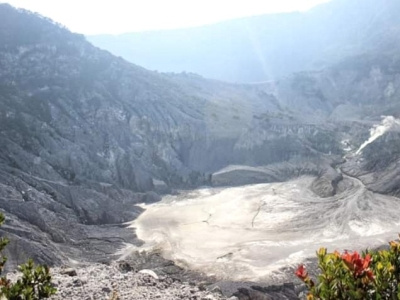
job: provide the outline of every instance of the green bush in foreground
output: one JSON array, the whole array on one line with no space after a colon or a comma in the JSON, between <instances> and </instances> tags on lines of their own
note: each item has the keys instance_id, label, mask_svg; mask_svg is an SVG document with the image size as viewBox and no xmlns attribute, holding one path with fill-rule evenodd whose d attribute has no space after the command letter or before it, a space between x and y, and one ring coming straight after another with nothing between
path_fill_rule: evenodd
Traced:
<instances>
[{"instance_id":1,"label":"green bush in foreground","mask_svg":"<svg viewBox=\"0 0 400 300\"><path fill-rule=\"evenodd\" d=\"M327 248L322 248L317 252L318 262L318 266L320 273L315 281L311 278L303 265L299 266L295 273L306 285L308 288L307 300L319 299L323 300L344 299L372 299L376 300L385 299L389 300L396 299L400 299L400 242L392 241L388 250L372 251L367 251L361 254L355 251L351 253L346 251L343 254L336 251L332 253L327 253Z\"/></svg>"},{"instance_id":2,"label":"green bush in foreground","mask_svg":"<svg viewBox=\"0 0 400 300\"><path fill-rule=\"evenodd\" d=\"M9 300L37 300L47 298L56 293L56 291L51 282L51 276L49 272L49 268L46 266L36 266L31 259L25 264L18 267L23 276L13 284L4 276L0 278L0 295ZM2 272L7 259L1 253L9 242L6 238L0 238L0 275ZM0 213L0 225L4 224L4 215Z\"/></svg>"}]
</instances>

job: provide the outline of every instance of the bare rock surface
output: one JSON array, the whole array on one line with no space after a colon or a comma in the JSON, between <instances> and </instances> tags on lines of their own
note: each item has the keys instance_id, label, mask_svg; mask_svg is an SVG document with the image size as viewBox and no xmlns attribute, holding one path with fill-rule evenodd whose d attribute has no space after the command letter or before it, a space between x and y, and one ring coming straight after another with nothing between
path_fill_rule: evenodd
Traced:
<instances>
[{"instance_id":1,"label":"bare rock surface","mask_svg":"<svg viewBox=\"0 0 400 300\"><path fill-rule=\"evenodd\" d=\"M74 268L68 267L59 267L51 268L51 272L54 285L57 289L57 294L51 297L52 300L72 300L79 299L90 300L159 299L172 300L181 299L204 300L217 300L230 299L247 300L270 299L297 299L293 285L287 284L280 286L266 287L254 286L247 288L241 287L235 295L224 295L219 286L207 284L205 287L200 281L184 281L176 276L164 275L160 270L158 274L154 271L149 269L136 271L133 266L128 272L126 269L121 268L121 262L114 262L109 265L103 264L93 264ZM8 278L14 281L21 275L16 272L8 274Z\"/></svg>"},{"instance_id":2,"label":"bare rock surface","mask_svg":"<svg viewBox=\"0 0 400 300\"><path fill-rule=\"evenodd\" d=\"M191 284L166 276L160 276L157 278L150 274L155 272L148 269L146 273L133 271L127 272L122 272L116 262L110 265L96 264L75 269L76 275L71 276L65 272L65 269L59 267L51 269L54 284L58 291L56 295L49 298L54 300L79 299L92 300L127 299L206 299L212 300L227 299L220 294L207 291L201 291L195 284ZM8 277L15 278L19 275L15 274Z\"/></svg>"}]
</instances>

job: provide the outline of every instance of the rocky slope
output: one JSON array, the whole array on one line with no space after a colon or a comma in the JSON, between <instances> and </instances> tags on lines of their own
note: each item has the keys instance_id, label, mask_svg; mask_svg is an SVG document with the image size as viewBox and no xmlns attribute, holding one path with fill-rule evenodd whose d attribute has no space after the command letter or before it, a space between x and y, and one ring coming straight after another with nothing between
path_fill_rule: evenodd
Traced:
<instances>
[{"instance_id":1,"label":"rocky slope","mask_svg":"<svg viewBox=\"0 0 400 300\"><path fill-rule=\"evenodd\" d=\"M274 79L299 71L319 69L329 66L348 56L385 50L390 52L399 46L399 37L400 24L396 13L400 8L397 0L378 1L374 0L333 0L316 7L308 12L259 16L224 22L217 24L196 28L111 35L88 36L88 40L94 44L126 59L150 69L168 72L195 72L206 77L235 82L257 82Z\"/></svg>"},{"instance_id":2,"label":"rocky slope","mask_svg":"<svg viewBox=\"0 0 400 300\"><path fill-rule=\"evenodd\" d=\"M206 291L205 288L199 287L193 283L183 282L178 279L167 276L158 276L154 271L145 269L139 271L122 269L119 264L113 264L109 266L96 264L76 269L70 268L52 268L53 283L59 291L49 299L102 299L106 300L113 299L172 299L196 299L209 300L228 299L220 293ZM18 278L18 273L9 275L10 278Z\"/></svg>"},{"instance_id":3,"label":"rocky slope","mask_svg":"<svg viewBox=\"0 0 400 300\"><path fill-rule=\"evenodd\" d=\"M292 284L287 284L276 286L265 287L243 282L237 290L237 284L218 282L213 278L207 278L195 273L186 271L175 265L173 261L166 260L156 253L147 254L141 253L136 253L127 260L114 262L107 264L92 264L73 268L65 266L51 268L52 281L58 292L49 299L102 299L106 300L115 299L173 299L216 300L220 299L237 300L262 299L269 300L298 299L297 294L303 287L296 287ZM9 280L16 281L21 273L13 272L8 274Z\"/></svg>"}]
</instances>

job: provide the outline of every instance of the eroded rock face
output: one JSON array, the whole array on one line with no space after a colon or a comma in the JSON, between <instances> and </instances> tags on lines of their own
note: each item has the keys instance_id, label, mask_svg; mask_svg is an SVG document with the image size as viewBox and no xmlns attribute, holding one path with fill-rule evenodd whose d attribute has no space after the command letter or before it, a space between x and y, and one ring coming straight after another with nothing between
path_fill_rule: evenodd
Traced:
<instances>
[{"instance_id":1,"label":"eroded rock face","mask_svg":"<svg viewBox=\"0 0 400 300\"><path fill-rule=\"evenodd\" d=\"M31 16L10 10L16 17L29 25L39 23L38 28L32 26L30 34L38 39L20 42L13 46L3 48L0 52L1 106L1 161L8 165L46 179L86 185L91 182L101 182L136 191L146 191L154 189L154 179L162 181L171 186L195 186L209 183L209 173L231 164L260 165L286 160L294 156L313 156L312 151L302 143L304 139L319 131L315 126L304 124L304 120L297 120L270 95L263 92L263 88L232 85L195 78L177 78L153 73L132 65L90 45L82 38ZM18 36L13 21L5 19L5 28Z\"/></svg>"},{"instance_id":2,"label":"eroded rock face","mask_svg":"<svg viewBox=\"0 0 400 300\"><path fill-rule=\"evenodd\" d=\"M79 186L66 185L60 182L41 179L8 167L4 167L0 172L0 183L1 189L0 206L6 217L6 223L0 230L10 238L11 243L6 249L6 253L9 258L6 268L11 269L31 257L42 263L54 264L63 262L70 258L81 260L98 261L107 260L115 254L116 249L123 247L125 243L139 244L132 230L118 224L129 221L136 216L143 210L135 205L145 199L146 194L141 194L111 186L104 186L98 185L98 189Z\"/></svg>"},{"instance_id":3,"label":"eroded rock face","mask_svg":"<svg viewBox=\"0 0 400 300\"><path fill-rule=\"evenodd\" d=\"M336 194L338 184L343 178L342 174L340 173L336 170L331 167L326 167L326 169L321 169L320 173L317 178L313 181L312 185L310 186L311 190L319 196L323 198L327 197L331 197Z\"/></svg>"},{"instance_id":4,"label":"eroded rock face","mask_svg":"<svg viewBox=\"0 0 400 300\"><path fill-rule=\"evenodd\" d=\"M370 190L375 192L393 195L398 197L400 194L400 171L398 167L400 160L400 147L399 140L400 136L398 130L394 130L386 133L370 144L365 147L362 152L357 155L349 157L347 162L343 165L342 170L351 176L359 178Z\"/></svg>"}]
</instances>

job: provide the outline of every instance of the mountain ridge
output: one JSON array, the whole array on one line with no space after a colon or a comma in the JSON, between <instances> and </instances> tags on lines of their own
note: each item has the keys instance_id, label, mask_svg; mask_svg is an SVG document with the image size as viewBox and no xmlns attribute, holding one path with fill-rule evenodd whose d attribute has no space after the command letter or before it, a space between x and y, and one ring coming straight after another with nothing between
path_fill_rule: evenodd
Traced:
<instances>
[{"instance_id":1,"label":"mountain ridge","mask_svg":"<svg viewBox=\"0 0 400 300\"><path fill-rule=\"evenodd\" d=\"M376 46L385 41L390 44L385 47L390 49L391 40L398 45L399 24L394 13L400 8L395 0L375 1L363 1L357 0L345 1L335 0L317 6L307 12L256 16L223 22L216 24L193 28L116 35L88 36L88 40L94 44L126 59L150 69L166 72L193 72L211 78L234 82L257 82L274 79L299 71L322 69L347 57L363 51L376 51Z\"/></svg>"}]
</instances>

